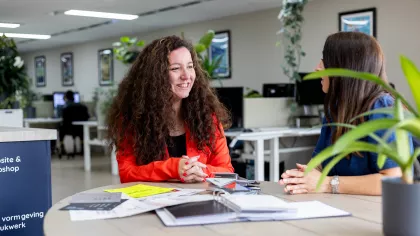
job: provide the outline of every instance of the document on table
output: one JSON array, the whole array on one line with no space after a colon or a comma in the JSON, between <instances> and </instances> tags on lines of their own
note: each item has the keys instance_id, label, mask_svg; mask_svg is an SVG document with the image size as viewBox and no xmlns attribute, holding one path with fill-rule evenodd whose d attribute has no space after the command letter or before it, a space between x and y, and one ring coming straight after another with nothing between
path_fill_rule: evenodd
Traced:
<instances>
[{"instance_id":1,"label":"document on table","mask_svg":"<svg viewBox=\"0 0 420 236\"><path fill-rule=\"evenodd\" d=\"M211 195L194 195L205 190L201 189L175 189L176 191L164 194L156 195L139 199L132 198L125 194L122 194L122 199L129 199L116 207L112 210L108 211L88 211L82 210L74 211L70 211L70 217L72 221L96 220L101 219L107 219L125 217L143 213L155 210L163 207L175 205L184 203L188 202L201 201L205 201L214 197Z\"/></svg>"},{"instance_id":2,"label":"document on table","mask_svg":"<svg viewBox=\"0 0 420 236\"><path fill-rule=\"evenodd\" d=\"M170 212L167 208L157 209L156 212L162 221L167 226L174 226L197 225L221 223L254 221L277 221L294 220L318 218L331 217L351 216L351 213L335 208L318 201L310 201L306 202L295 202L289 203L291 208L295 208L298 210L293 212L271 213L262 213L256 217L256 213L250 214L242 214L240 213L233 217L227 214L214 215L211 217L204 217L200 216L192 217L188 217L188 219L178 219L170 213Z\"/></svg>"}]
</instances>

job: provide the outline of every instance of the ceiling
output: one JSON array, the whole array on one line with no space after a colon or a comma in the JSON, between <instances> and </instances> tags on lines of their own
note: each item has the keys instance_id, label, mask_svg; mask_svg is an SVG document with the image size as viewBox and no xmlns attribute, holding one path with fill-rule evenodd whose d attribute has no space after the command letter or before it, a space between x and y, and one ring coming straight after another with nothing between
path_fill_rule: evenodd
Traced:
<instances>
[{"instance_id":1,"label":"ceiling","mask_svg":"<svg viewBox=\"0 0 420 236\"><path fill-rule=\"evenodd\" d=\"M49 40L43 40L15 39L20 52L26 52L78 43L105 38L156 30L173 26L214 19L237 14L247 13L281 6L281 0L0 0L0 23L18 23L22 26L14 29L0 28L0 33L17 33L44 34L53 35ZM131 21L118 21L106 19L72 16L65 15L61 12L72 9L132 14L136 14L140 17Z\"/></svg>"}]
</instances>

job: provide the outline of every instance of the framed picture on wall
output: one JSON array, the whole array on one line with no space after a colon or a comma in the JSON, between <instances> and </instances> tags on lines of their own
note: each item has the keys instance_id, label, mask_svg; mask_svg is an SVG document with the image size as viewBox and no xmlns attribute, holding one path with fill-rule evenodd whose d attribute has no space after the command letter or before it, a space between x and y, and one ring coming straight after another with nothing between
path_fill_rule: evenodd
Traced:
<instances>
[{"instance_id":1,"label":"framed picture on wall","mask_svg":"<svg viewBox=\"0 0 420 236\"><path fill-rule=\"evenodd\" d=\"M102 86L109 86L113 84L113 50L111 49L102 49L98 51L98 65L99 81L99 85Z\"/></svg>"},{"instance_id":2,"label":"framed picture on wall","mask_svg":"<svg viewBox=\"0 0 420 236\"><path fill-rule=\"evenodd\" d=\"M64 86L73 86L74 84L74 73L73 54L70 52L65 52L67 53L62 53L60 57L61 70L62 84Z\"/></svg>"},{"instance_id":3,"label":"framed picture on wall","mask_svg":"<svg viewBox=\"0 0 420 236\"><path fill-rule=\"evenodd\" d=\"M350 32L362 32L372 36L376 38L376 8L369 8L360 10L343 12L339 13L339 31Z\"/></svg>"},{"instance_id":4,"label":"framed picture on wall","mask_svg":"<svg viewBox=\"0 0 420 236\"><path fill-rule=\"evenodd\" d=\"M44 56L38 56L34 58L35 66L35 81L36 87L45 87L46 85L46 57Z\"/></svg>"},{"instance_id":5,"label":"framed picture on wall","mask_svg":"<svg viewBox=\"0 0 420 236\"><path fill-rule=\"evenodd\" d=\"M226 79L231 77L232 70L231 69L231 43L230 30L225 31L215 32L215 36L213 39L208 52L210 65L216 65L213 73L213 78L221 78Z\"/></svg>"}]
</instances>

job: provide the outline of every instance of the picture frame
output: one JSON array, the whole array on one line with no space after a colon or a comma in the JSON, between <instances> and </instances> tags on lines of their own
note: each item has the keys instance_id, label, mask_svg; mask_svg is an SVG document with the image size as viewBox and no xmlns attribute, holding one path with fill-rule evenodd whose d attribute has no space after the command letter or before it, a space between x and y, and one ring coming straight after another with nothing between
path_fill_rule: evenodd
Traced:
<instances>
[{"instance_id":1,"label":"picture frame","mask_svg":"<svg viewBox=\"0 0 420 236\"><path fill-rule=\"evenodd\" d=\"M45 87L46 85L46 57L42 55L43 56L37 56L34 58L35 76L35 83L36 87Z\"/></svg>"},{"instance_id":2,"label":"picture frame","mask_svg":"<svg viewBox=\"0 0 420 236\"><path fill-rule=\"evenodd\" d=\"M229 30L222 31L216 32L211 44L208 50L209 62L212 63L217 61L221 57L222 57L221 61L218 67L216 67L213 73L214 77L222 79L226 79L231 78L232 74L231 61L231 34Z\"/></svg>"},{"instance_id":3,"label":"picture frame","mask_svg":"<svg viewBox=\"0 0 420 236\"><path fill-rule=\"evenodd\" d=\"M105 49L100 49L98 52L98 69L99 85L102 86L109 86L113 85L114 80L113 75L114 68L113 67L113 50L112 48L109 48Z\"/></svg>"},{"instance_id":4,"label":"picture frame","mask_svg":"<svg viewBox=\"0 0 420 236\"><path fill-rule=\"evenodd\" d=\"M62 86L73 86L74 84L74 70L73 57L73 53L69 52L65 52L67 53L62 53L60 56L61 74L62 82Z\"/></svg>"},{"instance_id":5,"label":"picture frame","mask_svg":"<svg viewBox=\"0 0 420 236\"><path fill-rule=\"evenodd\" d=\"M351 11L341 12L339 14L339 32L362 32L366 34L370 35L376 38L377 37L376 16L376 8L369 8L365 9Z\"/></svg>"}]
</instances>

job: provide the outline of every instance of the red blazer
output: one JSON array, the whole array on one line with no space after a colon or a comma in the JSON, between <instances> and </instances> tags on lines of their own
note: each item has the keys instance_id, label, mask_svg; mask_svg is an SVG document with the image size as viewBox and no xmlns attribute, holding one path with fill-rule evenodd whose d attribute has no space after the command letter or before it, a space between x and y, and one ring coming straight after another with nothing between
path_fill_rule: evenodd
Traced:
<instances>
[{"instance_id":1,"label":"red blazer","mask_svg":"<svg viewBox=\"0 0 420 236\"><path fill-rule=\"evenodd\" d=\"M170 157L167 148L164 160L152 162L146 165L137 165L135 156L133 152L133 148L131 144L131 140L125 142L121 144L121 150L117 152L117 158L121 183L141 181L148 181L152 182L165 181L172 179L180 179L178 168L179 162L181 158L177 157L177 158ZM203 152L198 150L195 142L190 140L190 132L186 126L186 144L187 156L191 157L200 155L199 161L203 163L208 167L203 170L209 177L215 176L211 173L218 172L234 172L234 168L232 167L228 148L226 138L224 135L223 128L221 128L222 132L217 129L215 134L216 140L214 152L208 155Z\"/></svg>"}]
</instances>

